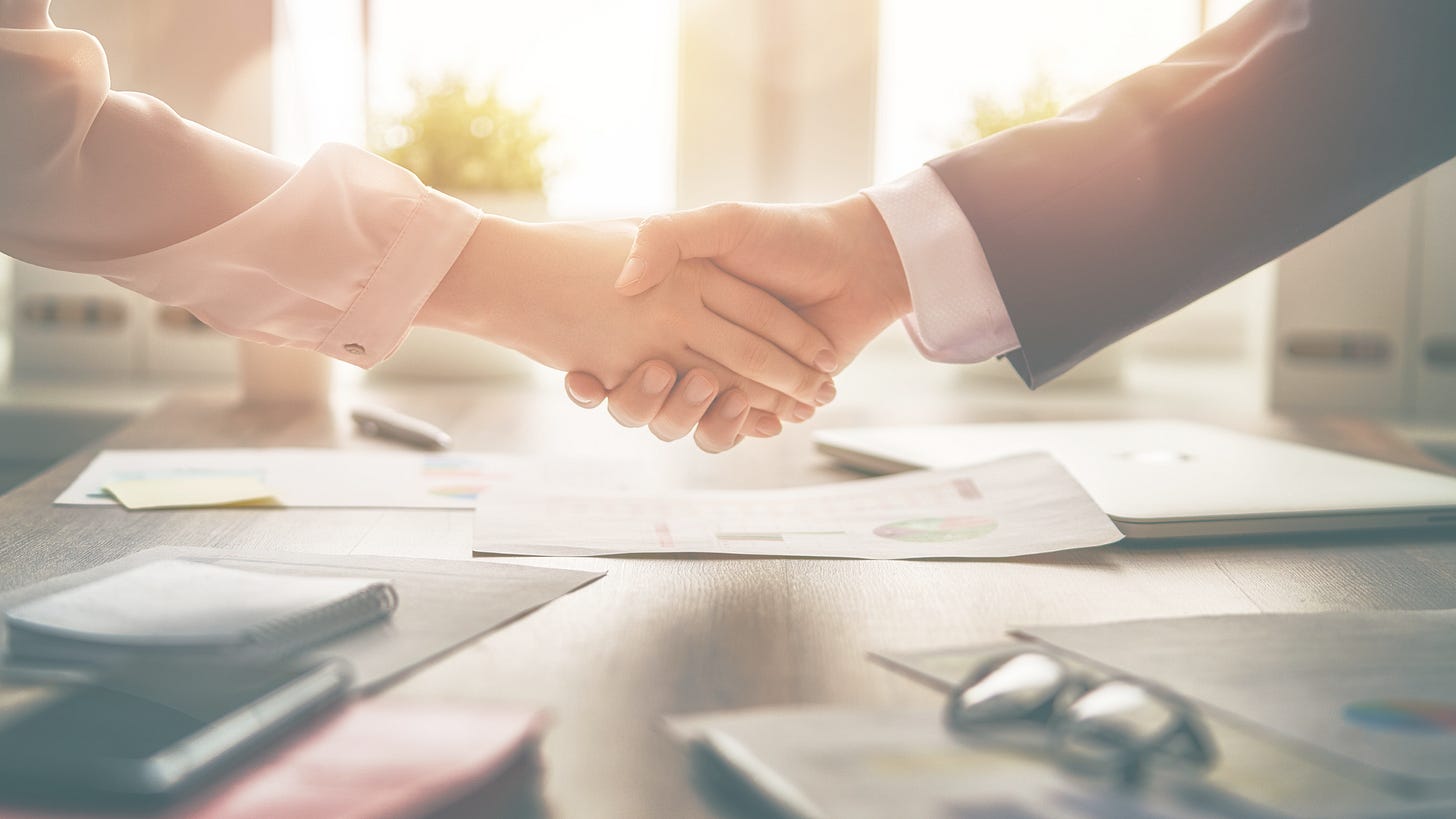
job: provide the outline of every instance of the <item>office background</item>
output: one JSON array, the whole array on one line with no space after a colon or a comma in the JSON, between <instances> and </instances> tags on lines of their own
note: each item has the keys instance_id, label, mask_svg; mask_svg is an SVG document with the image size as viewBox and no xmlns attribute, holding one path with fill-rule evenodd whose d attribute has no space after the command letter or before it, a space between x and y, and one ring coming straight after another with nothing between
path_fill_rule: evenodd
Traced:
<instances>
[{"instance_id":1,"label":"office background","mask_svg":"<svg viewBox=\"0 0 1456 819\"><path fill-rule=\"evenodd\" d=\"M1241 0L1118 0L1094 4L1065 0L1007 3L990 0L629 0L607 4L575 0L465 2L461 0L233 0L196 4L175 0L55 0L56 24L83 28L99 36L111 59L114 88L149 91L204 124L299 162L325 141L346 141L389 153L411 145L410 111L424 95L456 80L464 87L470 128L490 130L499 121L545 139L525 162L540 164L540 190L458 191L490 210L529 219L633 215L720 200L803 201L833 198L901 175L926 160L1001 127L1041 117L1166 54L1239 9ZM1456 365L1441 364L1442 378L1422 376L1422 352L1456 328L1456 254L1433 228L1456 212L1449 166L1387 198L1293 261L1279 284L1269 268L1254 273L1121 343L1049 389L1200 391L1237 409L1281 408L1372 412L1426 427L1456 412ZM90 278L22 268L0 273L0 422L10 443L0 457L11 482L180 384L228 382L237 376L236 344L197 326L188 316ZM377 377L487 377L508 371L557 390L557 376L471 339L419 339ZM1022 395L1003 362L952 368L920 360L901 331L891 330L865 354L929 381L964 381L964 389ZM1306 350L1344 344L1368 359L1285 363L1291 338ZM442 370L434 362L474 358L477 364ZM1318 283L1337 277L1345 284L1336 297ZM336 383L363 377L339 365Z\"/></svg>"}]
</instances>

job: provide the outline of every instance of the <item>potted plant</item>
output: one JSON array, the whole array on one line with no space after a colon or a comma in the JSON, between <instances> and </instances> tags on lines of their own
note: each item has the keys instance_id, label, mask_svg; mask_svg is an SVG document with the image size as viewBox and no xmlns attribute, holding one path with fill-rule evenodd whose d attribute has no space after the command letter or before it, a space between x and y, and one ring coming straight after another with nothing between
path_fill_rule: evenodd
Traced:
<instances>
[{"instance_id":1,"label":"potted plant","mask_svg":"<svg viewBox=\"0 0 1456 819\"><path fill-rule=\"evenodd\" d=\"M461 76L449 75L434 83L413 82L414 101L409 111L380 128L375 152L415 173L427 185L474 205L487 213L525 221L543 221L549 218L545 188L547 172L540 152L550 137L539 123L536 106L516 107L503 100L496 85L473 86ZM371 376L428 379L466 380L518 375L530 370L526 359L513 352L474 338L432 328L416 328L394 356L371 370Z\"/></svg>"}]
</instances>

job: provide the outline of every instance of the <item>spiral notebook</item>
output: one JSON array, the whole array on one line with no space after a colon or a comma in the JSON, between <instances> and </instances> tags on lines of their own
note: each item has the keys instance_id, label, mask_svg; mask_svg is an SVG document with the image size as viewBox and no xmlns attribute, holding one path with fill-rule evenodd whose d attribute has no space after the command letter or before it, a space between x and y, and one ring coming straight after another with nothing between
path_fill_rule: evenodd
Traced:
<instances>
[{"instance_id":1,"label":"spiral notebook","mask_svg":"<svg viewBox=\"0 0 1456 819\"><path fill-rule=\"evenodd\" d=\"M234 568L187 560L160 560L17 605L5 612L9 654L23 660L91 663L139 657L279 657L390 615L398 603L392 583L375 578L290 575Z\"/></svg>"}]
</instances>

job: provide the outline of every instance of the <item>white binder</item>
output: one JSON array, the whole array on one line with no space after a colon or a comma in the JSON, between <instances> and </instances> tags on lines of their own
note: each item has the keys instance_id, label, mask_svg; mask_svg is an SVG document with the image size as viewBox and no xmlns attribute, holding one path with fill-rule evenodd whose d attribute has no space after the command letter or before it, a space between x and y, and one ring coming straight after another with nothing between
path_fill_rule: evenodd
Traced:
<instances>
[{"instance_id":1,"label":"white binder","mask_svg":"<svg viewBox=\"0 0 1456 819\"><path fill-rule=\"evenodd\" d=\"M1325 233L1290 252L1279 261L1274 321L1270 398L1273 408L1286 411L1353 412L1403 420L1456 424L1456 161L1449 162L1381 199Z\"/></svg>"}]
</instances>

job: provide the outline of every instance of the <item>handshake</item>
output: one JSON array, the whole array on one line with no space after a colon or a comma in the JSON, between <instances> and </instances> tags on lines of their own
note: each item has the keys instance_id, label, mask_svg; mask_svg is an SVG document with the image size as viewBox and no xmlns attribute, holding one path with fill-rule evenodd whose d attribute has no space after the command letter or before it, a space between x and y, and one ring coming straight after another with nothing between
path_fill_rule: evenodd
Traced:
<instances>
[{"instance_id":1,"label":"handshake","mask_svg":"<svg viewBox=\"0 0 1456 819\"><path fill-rule=\"evenodd\" d=\"M836 396L833 378L881 331L912 309L906 278L891 235L871 200L861 194L824 205L717 204L696 210L650 217L636 226L624 222L525 224L487 216L420 313L416 322L471 333L518 350L547 365L566 371L567 394L582 407L593 407L607 400L612 417L627 427L646 426L661 440L676 440L695 430L695 442L706 452L724 452L746 437L770 437L782 431L782 423L803 421Z\"/></svg>"}]
</instances>

